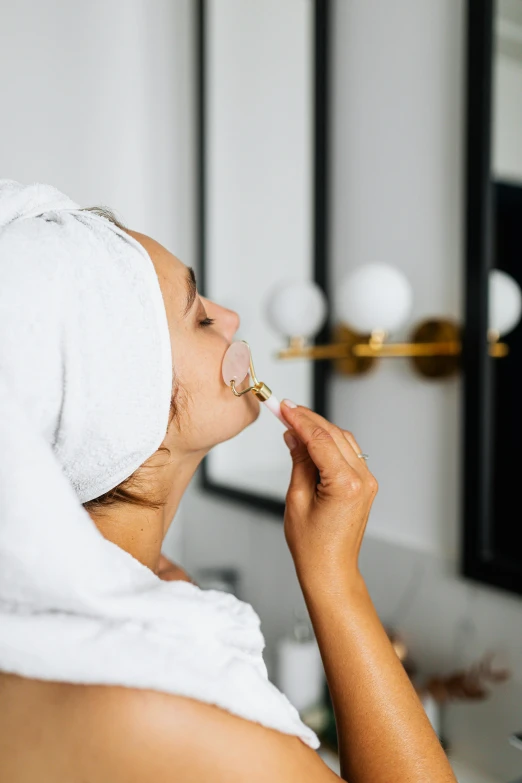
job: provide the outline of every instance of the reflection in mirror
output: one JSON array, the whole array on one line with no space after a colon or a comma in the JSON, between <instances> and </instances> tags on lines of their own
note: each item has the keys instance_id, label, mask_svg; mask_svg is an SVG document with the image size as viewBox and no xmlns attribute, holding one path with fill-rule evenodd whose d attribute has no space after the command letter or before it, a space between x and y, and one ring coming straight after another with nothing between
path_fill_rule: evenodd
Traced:
<instances>
[{"instance_id":1,"label":"reflection in mirror","mask_svg":"<svg viewBox=\"0 0 522 783\"><path fill-rule=\"evenodd\" d=\"M493 266L509 275L522 286L522 0L497 0L494 13L493 59L492 68L492 130L491 173L493 192ZM505 339L509 346L509 354L504 360L490 362L492 389L492 454L493 475L491 505L492 524L490 545L498 558L506 562L513 562L522 558L522 532L518 523L514 524L513 512L518 506L519 463L520 445L522 441L522 408L520 401L522 390L522 327L520 323Z\"/></svg>"},{"instance_id":2,"label":"reflection in mirror","mask_svg":"<svg viewBox=\"0 0 522 783\"><path fill-rule=\"evenodd\" d=\"M493 125L492 176L496 182L512 183L517 186L522 186L522 145L521 141L522 125L522 0L497 0L495 14L494 31L493 94L492 117Z\"/></svg>"},{"instance_id":3,"label":"reflection in mirror","mask_svg":"<svg viewBox=\"0 0 522 783\"><path fill-rule=\"evenodd\" d=\"M314 279L323 284L315 232L317 216L315 108L316 23L322 4L306 0L206 0L200 4L201 222L202 245L200 278L203 295L238 312L242 322L235 339L249 342L258 379L264 381L278 399L286 397L325 413L317 396L317 376L323 369L308 362L282 362L274 357L283 340L270 326L267 317L270 293L278 281ZM204 487L281 512L290 476L290 458L283 440L284 425L263 406L258 420L237 437L214 448L204 461Z\"/></svg>"}]
</instances>

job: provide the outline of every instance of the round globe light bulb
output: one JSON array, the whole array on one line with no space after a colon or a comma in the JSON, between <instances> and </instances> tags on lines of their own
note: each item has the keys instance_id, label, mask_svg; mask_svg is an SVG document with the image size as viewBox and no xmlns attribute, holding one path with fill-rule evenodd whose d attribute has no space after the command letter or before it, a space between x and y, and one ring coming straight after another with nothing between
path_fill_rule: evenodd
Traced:
<instances>
[{"instance_id":1,"label":"round globe light bulb","mask_svg":"<svg viewBox=\"0 0 522 783\"><path fill-rule=\"evenodd\" d=\"M411 311L413 299L412 288L405 275L392 266L374 263L361 266L353 270L340 285L336 300L337 316L345 323L362 334L367 334L375 331L392 332L400 327L407 319Z\"/></svg>"},{"instance_id":2,"label":"round globe light bulb","mask_svg":"<svg viewBox=\"0 0 522 783\"><path fill-rule=\"evenodd\" d=\"M269 292L266 302L266 315L271 326L278 332L286 337L312 337L318 332L326 320L327 310L326 298L324 293L318 285L311 281L288 280L281 282Z\"/></svg>"},{"instance_id":3,"label":"round globe light bulb","mask_svg":"<svg viewBox=\"0 0 522 783\"><path fill-rule=\"evenodd\" d=\"M489 292L488 324L489 330L500 337L512 331L519 322L522 314L522 297L520 288L515 279L506 273L497 269L492 269L489 274Z\"/></svg>"}]
</instances>

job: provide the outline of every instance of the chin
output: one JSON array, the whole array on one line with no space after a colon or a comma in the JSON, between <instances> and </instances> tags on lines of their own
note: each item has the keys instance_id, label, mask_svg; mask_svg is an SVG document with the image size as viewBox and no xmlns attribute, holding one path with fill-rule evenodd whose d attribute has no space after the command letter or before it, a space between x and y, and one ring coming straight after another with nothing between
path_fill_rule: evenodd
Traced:
<instances>
[{"instance_id":1,"label":"chin","mask_svg":"<svg viewBox=\"0 0 522 783\"><path fill-rule=\"evenodd\" d=\"M252 394L244 395L244 401L243 414L240 420L237 421L238 427L237 429L231 437L233 437L241 432L256 421L260 415L261 405L260 401Z\"/></svg>"},{"instance_id":2,"label":"chin","mask_svg":"<svg viewBox=\"0 0 522 783\"><path fill-rule=\"evenodd\" d=\"M260 401L252 394L248 394L250 395L245 395L245 406L246 410L244 419L244 423L240 431L256 421L260 414L261 406Z\"/></svg>"},{"instance_id":3,"label":"chin","mask_svg":"<svg viewBox=\"0 0 522 783\"><path fill-rule=\"evenodd\" d=\"M239 415L237 409L234 413L233 418L230 418L230 410L227 405L226 418L230 426L225 429L229 431L222 432L212 444L207 449L233 438L240 434L245 429L256 421L260 414L261 402L252 394L248 394L243 396L240 407L241 411ZM239 402L234 399L233 404ZM224 422L224 418L220 419Z\"/></svg>"}]
</instances>

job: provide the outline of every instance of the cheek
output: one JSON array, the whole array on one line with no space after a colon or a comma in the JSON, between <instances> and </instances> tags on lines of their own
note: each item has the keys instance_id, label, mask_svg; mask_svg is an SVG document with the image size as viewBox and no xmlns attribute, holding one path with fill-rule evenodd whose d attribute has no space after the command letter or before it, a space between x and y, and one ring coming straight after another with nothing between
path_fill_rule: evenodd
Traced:
<instances>
[{"instance_id":1,"label":"cheek","mask_svg":"<svg viewBox=\"0 0 522 783\"><path fill-rule=\"evenodd\" d=\"M186 335L182 346L180 341L174 348L173 364L176 369L176 376L181 387L179 394L182 422L181 431L187 446L191 448L207 448L236 434L257 418L259 411L259 403L251 393L236 398L231 389L224 382L222 376L222 361L229 344L227 340L218 334L204 334L188 339ZM240 389L247 388L248 378L241 384Z\"/></svg>"},{"instance_id":2,"label":"cheek","mask_svg":"<svg viewBox=\"0 0 522 783\"><path fill-rule=\"evenodd\" d=\"M214 382L220 361L226 347L221 348L218 341L206 340L194 330L194 333L182 333L172 340L172 359L175 372L180 383L187 387L200 385L204 381Z\"/></svg>"},{"instance_id":3,"label":"cheek","mask_svg":"<svg viewBox=\"0 0 522 783\"><path fill-rule=\"evenodd\" d=\"M228 345L227 341L218 336L201 334L189 339L185 338L183 345L173 346L173 364L177 380L186 392L187 404L191 407L206 405L213 401L228 398L227 392L233 397L232 393L225 385L222 376L222 361Z\"/></svg>"},{"instance_id":4,"label":"cheek","mask_svg":"<svg viewBox=\"0 0 522 783\"><path fill-rule=\"evenodd\" d=\"M251 393L236 398L230 387L225 385L221 376L221 366L211 380L206 373L196 375L185 387L183 418L184 422L182 429L186 439L186 445L191 448L209 448L239 433L258 417L260 404ZM246 388L248 380L239 388Z\"/></svg>"}]
</instances>

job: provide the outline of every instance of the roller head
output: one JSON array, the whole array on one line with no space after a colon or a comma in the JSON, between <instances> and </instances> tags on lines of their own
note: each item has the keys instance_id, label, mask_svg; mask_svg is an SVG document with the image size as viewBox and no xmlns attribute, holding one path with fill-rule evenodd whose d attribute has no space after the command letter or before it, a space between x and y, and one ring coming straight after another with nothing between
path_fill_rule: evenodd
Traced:
<instances>
[{"instance_id":1,"label":"roller head","mask_svg":"<svg viewBox=\"0 0 522 783\"><path fill-rule=\"evenodd\" d=\"M234 380L236 386L244 380L248 374L250 366L250 350L248 345L242 341L236 341L231 344L225 353L222 365L222 374L225 385L230 386L232 380Z\"/></svg>"}]
</instances>

